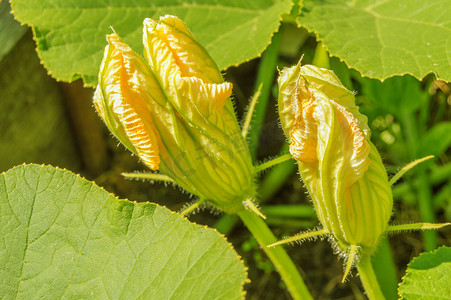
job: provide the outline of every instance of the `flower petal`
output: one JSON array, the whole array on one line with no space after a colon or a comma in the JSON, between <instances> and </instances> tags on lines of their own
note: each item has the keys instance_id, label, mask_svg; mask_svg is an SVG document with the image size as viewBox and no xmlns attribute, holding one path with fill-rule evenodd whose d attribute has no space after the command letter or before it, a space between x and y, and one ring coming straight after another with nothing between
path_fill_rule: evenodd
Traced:
<instances>
[{"instance_id":1,"label":"flower petal","mask_svg":"<svg viewBox=\"0 0 451 300\"><path fill-rule=\"evenodd\" d=\"M179 83L179 92L181 97L189 99L194 102L197 107L202 113L206 117L210 116L214 111L221 112L226 100L232 94L232 83L226 82L219 84L206 83L197 77L181 77Z\"/></svg>"},{"instance_id":2,"label":"flower petal","mask_svg":"<svg viewBox=\"0 0 451 300\"><path fill-rule=\"evenodd\" d=\"M114 33L107 37L109 44L106 49L106 55L102 64L99 76L99 83L94 100L95 105L99 113L104 120L115 120L114 125L110 122L106 122L111 131L127 146L134 152L138 154L149 167L154 170L158 169L159 161L158 149L159 137L149 113L148 101L155 101L149 94L149 90L155 90L155 79L144 61L135 53ZM116 130L118 126L121 130Z\"/></svg>"},{"instance_id":3,"label":"flower petal","mask_svg":"<svg viewBox=\"0 0 451 300\"><path fill-rule=\"evenodd\" d=\"M170 51L176 63L180 70L182 77L197 77L208 83L221 83L223 80L215 62L211 58L208 53L182 21L178 18L167 14L158 21L153 20L148 18L144 20L144 42L145 46L159 48L161 47L160 43L154 43L158 41L165 44L165 48ZM148 51L151 49L146 49L148 53L156 52L158 51Z\"/></svg>"}]
</instances>

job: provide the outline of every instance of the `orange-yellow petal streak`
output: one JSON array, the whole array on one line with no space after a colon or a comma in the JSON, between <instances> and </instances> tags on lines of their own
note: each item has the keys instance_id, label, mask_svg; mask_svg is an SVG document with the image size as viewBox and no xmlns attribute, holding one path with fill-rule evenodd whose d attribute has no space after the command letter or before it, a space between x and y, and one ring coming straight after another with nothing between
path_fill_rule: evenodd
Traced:
<instances>
[{"instance_id":1,"label":"orange-yellow petal streak","mask_svg":"<svg viewBox=\"0 0 451 300\"><path fill-rule=\"evenodd\" d=\"M105 63L105 76L101 84L104 88L105 92L108 96L108 105L117 117L124 128L128 138L134 147L141 159L153 170L157 170L160 161L158 143L160 138L156 131L150 114L148 102L152 98L146 90L149 85L148 81L154 80L150 72L148 71L145 62L124 43L120 39L115 33L108 36L109 46L109 55Z\"/></svg>"}]
</instances>

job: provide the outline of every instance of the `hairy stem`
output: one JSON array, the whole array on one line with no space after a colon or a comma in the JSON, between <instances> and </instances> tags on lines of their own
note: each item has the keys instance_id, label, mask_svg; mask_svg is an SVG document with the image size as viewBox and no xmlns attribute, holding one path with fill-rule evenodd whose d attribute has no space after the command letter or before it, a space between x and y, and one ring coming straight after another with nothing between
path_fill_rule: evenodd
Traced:
<instances>
[{"instance_id":1,"label":"hairy stem","mask_svg":"<svg viewBox=\"0 0 451 300\"><path fill-rule=\"evenodd\" d=\"M371 300L381 300L385 299L385 298L381 290L374 271L371 261L371 256L367 255L363 255L360 260L357 266L358 272L360 276L361 281L367 296Z\"/></svg>"},{"instance_id":2,"label":"hairy stem","mask_svg":"<svg viewBox=\"0 0 451 300\"><path fill-rule=\"evenodd\" d=\"M263 53L261 59L257 75L255 91L257 91L260 85L262 84L261 92L258 101L256 104L250 125L250 128L247 135L249 143L249 149L254 162L256 161L259 138L264 121L270 97L274 79L276 74L276 70L280 40L280 34L275 32L271 43Z\"/></svg>"},{"instance_id":3,"label":"hairy stem","mask_svg":"<svg viewBox=\"0 0 451 300\"><path fill-rule=\"evenodd\" d=\"M300 275L296 267L285 251L281 246L277 246L270 248L266 246L277 242L277 240L265 223L262 219L253 213L246 210L243 210L238 214L246 226L257 240L259 244L268 256L278 271L286 285L294 300L295 299L313 299Z\"/></svg>"},{"instance_id":4,"label":"hairy stem","mask_svg":"<svg viewBox=\"0 0 451 300\"><path fill-rule=\"evenodd\" d=\"M389 242L387 237L383 237L379 244L378 248L372 256L372 264L381 289L383 293L387 300L394 300L398 299L397 293L398 283L398 276L397 269L395 265L392 253Z\"/></svg>"},{"instance_id":5,"label":"hairy stem","mask_svg":"<svg viewBox=\"0 0 451 300\"><path fill-rule=\"evenodd\" d=\"M248 133L252 118L254 110L261 92L261 91L263 84L262 82L258 87L257 90L252 97L244 120L242 131L242 135L245 139L246 138Z\"/></svg>"},{"instance_id":6,"label":"hairy stem","mask_svg":"<svg viewBox=\"0 0 451 300\"><path fill-rule=\"evenodd\" d=\"M262 171L273 166L281 163L291 159L292 158L291 154L288 153L270 160L261 164L256 166L255 169L257 173Z\"/></svg>"},{"instance_id":7,"label":"hairy stem","mask_svg":"<svg viewBox=\"0 0 451 300\"><path fill-rule=\"evenodd\" d=\"M390 179L389 184L392 185L398 181L404 174L413 168L417 165L421 163L434 157L433 155L429 155L420 159L415 160L412 162L403 167L403 168Z\"/></svg>"},{"instance_id":8,"label":"hairy stem","mask_svg":"<svg viewBox=\"0 0 451 300\"><path fill-rule=\"evenodd\" d=\"M268 245L268 247L275 247L275 246L284 244L291 243L298 241L306 240L317 237L318 236L323 236L329 233L327 230L323 229L315 231L310 231L298 234L276 242L272 244Z\"/></svg>"},{"instance_id":9,"label":"hairy stem","mask_svg":"<svg viewBox=\"0 0 451 300\"><path fill-rule=\"evenodd\" d=\"M205 200L204 198L200 198L199 200L181 211L180 213L183 217L184 216L192 212L198 208Z\"/></svg>"},{"instance_id":10,"label":"hairy stem","mask_svg":"<svg viewBox=\"0 0 451 300\"><path fill-rule=\"evenodd\" d=\"M141 179L159 181L164 181L173 183L175 181L170 177L162 174L146 172L144 173L121 173L122 176L129 179Z\"/></svg>"},{"instance_id":11,"label":"hairy stem","mask_svg":"<svg viewBox=\"0 0 451 300\"><path fill-rule=\"evenodd\" d=\"M443 227L451 225L451 223L412 223L408 224L394 225L389 225L387 228L387 232L405 231L412 230L432 230L439 229Z\"/></svg>"}]
</instances>

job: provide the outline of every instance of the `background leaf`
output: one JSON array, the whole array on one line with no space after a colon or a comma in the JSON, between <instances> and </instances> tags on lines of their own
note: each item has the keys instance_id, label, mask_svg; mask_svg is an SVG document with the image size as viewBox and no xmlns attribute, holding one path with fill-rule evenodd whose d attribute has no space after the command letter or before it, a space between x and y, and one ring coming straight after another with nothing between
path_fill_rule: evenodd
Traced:
<instances>
[{"instance_id":1,"label":"background leaf","mask_svg":"<svg viewBox=\"0 0 451 300\"><path fill-rule=\"evenodd\" d=\"M70 172L48 166L22 165L0 175L0 272L0 293L3 299L59 298L134 299L139 297L149 299L239 299L243 297L242 285L246 279L246 272L238 256L222 236L212 229L193 224L179 215L153 203L134 203L116 198L99 187Z\"/></svg>"},{"instance_id":2,"label":"background leaf","mask_svg":"<svg viewBox=\"0 0 451 300\"><path fill-rule=\"evenodd\" d=\"M442 155L445 151L449 149L451 145L451 122L442 122L434 126L421 137L421 141L418 152L420 156L424 156L431 155L438 156Z\"/></svg>"},{"instance_id":3,"label":"background leaf","mask_svg":"<svg viewBox=\"0 0 451 300\"><path fill-rule=\"evenodd\" d=\"M437 0L426 3L421 0L388 0L384 1L368 0L353 1L341 0L326 0L322 1L306 0L299 20L299 24L314 32L320 41L324 42L331 54L345 61L347 65L358 70L364 76L380 79L384 79L394 75L411 74L418 78L424 77L427 73L434 72L439 79L451 81L451 24L450 20L451 6L448 0Z\"/></svg>"},{"instance_id":4,"label":"background leaf","mask_svg":"<svg viewBox=\"0 0 451 300\"><path fill-rule=\"evenodd\" d=\"M257 0L249 1L209 0L193 1L163 0L149 1L145 0L129 1L115 0L104 2L85 0L72 1L62 0L13 0L12 5L15 16L21 21L33 27L39 55L46 67L55 78L65 81L71 81L82 76L88 86L96 86L98 70L106 43L105 35L111 32L110 25L137 52L142 54L142 21L147 17L158 19L160 15L173 14L182 19L206 48L221 69L244 62L259 55L270 42L272 33L278 29L281 14L290 10L291 0Z\"/></svg>"},{"instance_id":5,"label":"background leaf","mask_svg":"<svg viewBox=\"0 0 451 300\"><path fill-rule=\"evenodd\" d=\"M353 77L361 84L361 91L358 95L357 101L361 103L361 112L367 116L372 128L372 140L376 142L376 145L385 145L378 151L389 151L392 164L399 165L405 164L416 158L420 158L424 156L419 154L417 150L421 147L421 141L424 137L424 133L428 130L427 126L428 122L422 117L423 111L428 118L430 115L426 110L430 100L430 96L427 90L423 90L419 81L415 78L408 75L402 76L394 76L382 82L378 80L358 77ZM414 120L414 126L410 126L408 120ZM406 144L408 140L410 144Z\"/></svg>"},{"instance_id":6,"label":"background leaf","mask_svg":"<svg viewBox=\"0 0 451 300\"><path fill-rule=\"evenodd\" d=\"M389 113L400 119L404 113L411 113L417 110L428 101L429 95L427 91L423 91L418 80L411 76L406 75L404 76L396 76L388 79L383 82L377 80L366 78L360 79L361 87L361 96L368 97L371 103L364 103L369 107L364 107L361 109L376 108L381 112Z\"/></svg>"},{"instance_id":7,"label":"background leaf","mask_svg":"<svg viewBox=\"0 0 451 300\"><path fill-rule=\"evenodd\" d=\"M448 299L451 294L451 247L442 247L432 252L423 253L418 257L412 260L408 266L407 272L399 288L399 294L402 299Z\"/></svg>"},{"instance_id":8,"label":"background leaf","mask_svg":"<svg viewBox=\"0 0 451 300\"><path fill-rule=\"evenodd\" d=\"M0 43L3 47L0 47L0 62L6 54L11 50L18 41L25 33L27 28L25 26L21 26L18 22L14 20L12 15L10 13L10 7L8 1L0 1Z\"/></svg>"}]
</instances>

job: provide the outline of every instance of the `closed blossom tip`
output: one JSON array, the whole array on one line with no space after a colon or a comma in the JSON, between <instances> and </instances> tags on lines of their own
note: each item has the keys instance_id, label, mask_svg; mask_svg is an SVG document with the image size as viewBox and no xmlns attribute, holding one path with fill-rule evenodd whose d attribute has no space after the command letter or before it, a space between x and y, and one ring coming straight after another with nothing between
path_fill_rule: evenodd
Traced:
<instances>
[{"instance_id":1,"label":"closed blossom tip","mask_svg":"<svg viewBox=\"0 0 451 300\"><path fill-rule=\"evenodd\" d=\"M94 98L95 106L109 128L127 148L137 155L152 170L158 170L171 178L179 185L189 192L209 201L222 210L233 213L243 210L242 199L253 197L255 192L252 160L235 115L232 104L229 98L232 92L232 84L224 81L221 73L213 60L184 23L175 16L166 15L157 20L148 18L143 21L144 26L143 31L144 60L127 46L115 32L107 36L108 42L99 75L99 85Z\"/></svg>"},{"instance_id":2,"label":"closed blossom tip","mask_svg":"<svg viewBox=\"0 0 451 300\"><path fill-rule=\"evenodd\" d=\"M300 173L312 197L318 217L322 224L344 248L354 245L361 246L367 250L374 249L381 235L385 230L392 211L392 195L387 176L378 152L370 140L370 131L367 124L367 119L356 106L354 94L345 88L333 71L309 65L301 66L299 62L297 65L282 71L279 77L279 113L283 129L290 141L290 153L298 161Z\"/></svg>"},{"instance_id":3,"label":"closed blossom tip","mask_svg":"<svg viewBox=\"0 0 451 300\"><path fill-rule=\"evenodd\" d=\"M179 74L183 77L196 77L201 79L207 83L222 83L223 79L216 64L205 49L185 24L185 23L175 16L167 15L156 21L149 19L145 19L144 24L144 41L146 57L151 65L155 68L161 68L159 61L169 58L174 61L172 71L164 73L170 76L174 72Z\"/></svg>"}]
</instances>

